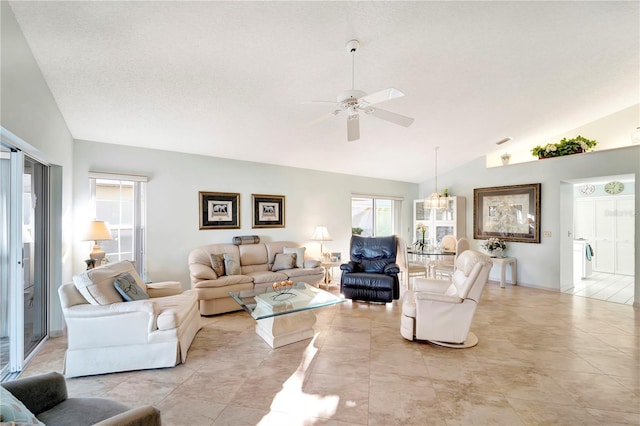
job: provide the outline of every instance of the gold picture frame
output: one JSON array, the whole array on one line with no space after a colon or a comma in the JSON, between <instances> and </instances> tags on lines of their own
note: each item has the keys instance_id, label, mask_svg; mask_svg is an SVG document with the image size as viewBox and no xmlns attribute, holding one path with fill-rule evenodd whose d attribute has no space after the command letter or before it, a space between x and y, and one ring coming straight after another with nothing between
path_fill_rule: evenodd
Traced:
<instances>
[{"instance_id":1,"label":"gold picture frame","mask_svg":"<svg viewBox=\"0 0 640 426\"><path fill-rule=\"evenodd\" d=\"M281 195L252 194L252 228L281 228L285 227L285 196Z\"/></svg>"},{"instance_id":2,"label":"gold picture frame","mask_svg":"<svg viewBox=\"0 0 640 426\"><path fill-rule=\"evenodd\" d=\"M199 191L199 230L218 229L240 229L240 193L213 192L209 192Z\"/></svg>"},{"instance_id":3,"label":"gold picture frame","mask_svg":"<svg viewBox=\"0 0 640 426\"><path fill-rule=\"evenodd\" d=\"M474 213L473 225L474 239L500 238L506 241L534 243L540 243L540 201L541 183L527 184L474 189Z\"/></svg>"}]
</instances>

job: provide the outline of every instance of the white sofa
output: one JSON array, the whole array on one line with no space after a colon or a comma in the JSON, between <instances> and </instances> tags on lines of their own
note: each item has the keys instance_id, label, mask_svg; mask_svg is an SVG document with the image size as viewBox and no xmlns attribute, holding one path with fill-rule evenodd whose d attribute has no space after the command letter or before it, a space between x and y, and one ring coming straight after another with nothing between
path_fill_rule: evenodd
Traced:
<instances>
[{"instance_id":1,"label":"white sofa","mask_svg":"<svg viewBox=\"0 0 640 426\"><path fill-rule=\"evenodd\" d=\"M62 285L58 290L67 327L68 347L65 358L64 374L68 377L91 375L133 370L171 367L185 361L189 347L201 326L196 293L192 290L182 291L181 283L174 281L144 284L129 261L121 261L89 270L73 277L74 282ZM136 283L150 298L125 302L114 286L116 278L128 272L134 279Z\"/></svg>"},{"instance_id":2,"label":"white sofa","mask_svg":"<svg viewBox=\"0 0 640 426\"><path fill-rule=\"evenodd\" d=\"M320 261L306 257L304 248L297 243L284 241L237 245L231 244L212 244L196 248L190 252L188 261L192 288L197 292L201 315L211 315L241 310L240 306L229 296L229 292L236 292L252 290L258 292L264 292L275 282L290 280L297 282L303 282L317 287L324 277L325 271ZM235 274L230 274L227 269L224 275L219 276L213 269L211 255L225 255L239 263L239 271ZM283 253L297 251L296 257L297 263L296 267L274 271L273 267L276 255Z\"/></svg>"}]
</instances>

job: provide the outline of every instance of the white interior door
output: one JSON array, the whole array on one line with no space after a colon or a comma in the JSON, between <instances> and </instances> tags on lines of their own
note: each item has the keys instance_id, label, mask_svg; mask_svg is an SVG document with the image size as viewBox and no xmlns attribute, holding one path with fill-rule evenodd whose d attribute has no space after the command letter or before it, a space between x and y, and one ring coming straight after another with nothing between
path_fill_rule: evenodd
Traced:
<instances>
[{"instance_id":1,"label":"white interior door","mask_svg":"<svg viewBox=\"0 0 640 426\"><path fill-rule=\"evenodd\" d=\"M634 223L635 214L634 213L635 201L634 197L627 197L616 199L615 220L615 250L616 254L615 261L615 274L634 275L635 260L634 245L634 234L635 230Z\"/></svg>"},{"instance_id":2,"label":"white interior door","mask_svg":"<svg viewBox=\"0 0 640 426\"><path fill-rule=\"evenodd\" d=\"M614 261L615 247L614 243L615 235L615 221L611 219L615 208L615 201L608 198L606 199L598 199L594 200L594 230L595 234L594 239L595 247L594 266L594 270L601 272L614 273L615 267Z\"/></svg>"}]
</instances>

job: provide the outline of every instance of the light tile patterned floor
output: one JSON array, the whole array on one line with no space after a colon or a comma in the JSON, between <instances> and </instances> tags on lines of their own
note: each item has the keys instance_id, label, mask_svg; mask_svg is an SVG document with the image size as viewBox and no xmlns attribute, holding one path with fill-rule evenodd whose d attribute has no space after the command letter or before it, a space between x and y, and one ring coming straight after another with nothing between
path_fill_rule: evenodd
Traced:
<instances>
[{"instance_id":1,"label":"light tile patterned floor","mask_svg":"<svg viewBox=\"0 0 640 426\"><path fill-rule=\"evenodd\" d=\"M129 405L153 404L161 410L163 425L307 425L318 424L345 425L585 425L640 424L640 310L631 306L512 285L501 290L496 282L486 286L472 329L481 339L477 347L458 351L403 339L399 332L401 306L398 302L384 306L350 302L318 310L317 337L272 351L254 332L254 322L242 311L203 319L204 328L197 334L185 364L172 368L67 379L70 395L111 397ZM61 371L66 338L51 339L23 375L28 376L52 370Z\"/></svg>"},{"instance_id":2,"label":"light tile patterned floor","mask_svg":"<svg viewBox=\"0 0 640 426\"><path fill-rule=\"evenodd\" d=\"M598 272L593 272L589 278L577 280L574 281L574 287L564 292L578 296L586 297L618 303L632 305L634 301L634 277L627 275L621 275Z\"/></svg>"}]
</instances>

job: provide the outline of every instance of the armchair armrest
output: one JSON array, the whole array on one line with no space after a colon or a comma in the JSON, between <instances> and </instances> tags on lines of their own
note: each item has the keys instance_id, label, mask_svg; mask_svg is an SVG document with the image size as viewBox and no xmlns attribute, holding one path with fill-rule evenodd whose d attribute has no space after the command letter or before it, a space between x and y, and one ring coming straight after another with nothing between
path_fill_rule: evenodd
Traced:
<instances>
[{"instance_id":1,"label":"armchair armrest","mask_svg":"<svg viewBox=\"0 0 640 426\"><path fill-rule=\"evenodd\" d=\"M399 266L395 263L391 264L389 264L385 266L383 272L387 275L397 275L400 271L400 270Z\"/></svg>"},{"instance_id":2,"label":"armchair armrest","mask_svg":"<svg viewBox=\"0 0 640 426\"><path fill-rule=\"evenodd\" d=\"M433 293L444 294L451 285L451 282L447 280L435 279L428 279L420 277L414 280L413 290L417 292L429 292Z\"/></svg>"},{"instance_id":3,"label":"armchair armrest","mask_svg":"<svg viewBox=\"0 0 640 426\"><path fill-rule=\"evenodd\" d=\"M111 316L129 312L145 312L153 315L158 313L156 304L148 300L136 300L138 301L124 302L120 302L107 305L94 305L88 304L76 305L66 309L65 312L65 317L70 318L85 318Z\"/></svg>"},{"instance_id":4,"label":"armchair armrest","mask_svg":"<svg viewBox=\"0 0 640 426\"><path fill-rule=\"evenodd\" d=\"M415 297L416 301L424 300L441 302L458 304L463 302L463 299L457 296L433 293L425 292L416 292Z\"/></svg>"},{"instance_id":5,"label":"armchair armrest","mask_svg":"<svg viewBox=\"0 0 640 426\"><path fill-rule=\"evenodd\" d=\"M356 271L356 266L355 262L351 261L347 262L349 263L342 264L340 265L340 269L343 271L349 272L350 273Z\"/></svg>"},{"instance_id":6,"label":"armchair armrest","mask_svg":"<svg viewBox=\"0 0 640 426\"><path fill-rule=\"evenodd\" d=\"M169 296L179 294L183 291L181 283L177 281L166 281L162 282L158 282L146 283L147 291L150 298Z\"/></svg>"},{"instance_id":7,"label":"armchair armrest","mask_svg":"<svg viewBox=\"0 0 640 426\"><path fill-rule=\"evenodd\" d=\"M161 425L161 418L160 411L151 405L148 405L140 407L134 408L94 424L94 426L128 426L151 425Z\"/></svg>"},{"instance_id":8,"label":"armchair armrest","mask_svg":"<svg viewBox=\"0 0 640 426\"><path fill-rule=\"evenodd\" d=\"M12 394L26 406L30 411L36 415L41 413L57 405L67 399L68 395L65 380L62 374L55 372L51 372L39 376L29 377L3 383L2 386Z\"/></svg>"}]
</instances>

